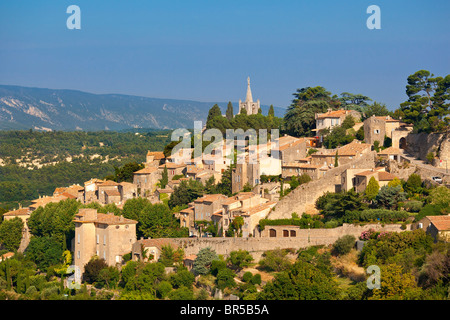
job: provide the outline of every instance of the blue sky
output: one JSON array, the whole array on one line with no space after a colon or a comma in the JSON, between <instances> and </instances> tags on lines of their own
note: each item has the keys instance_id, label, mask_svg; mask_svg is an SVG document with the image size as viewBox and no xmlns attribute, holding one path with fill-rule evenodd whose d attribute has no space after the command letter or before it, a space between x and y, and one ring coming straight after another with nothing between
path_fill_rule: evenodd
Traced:
<instances>
[{"instance_id":1,"label":"blue sky","mask_svg":"<svg viewBox=\"0 0 450 320\"><path fill-rule=\"evenodd\" d=\"M0 84L7 84L62 89L74 89L97 93L120 93L153 97L213 101L236 101L245 97L247 75L251 77L253 96L263 104L288 107L297 88L320 85L337 95L343 92L361 93L394 109L406 99L405 89L406 78L417 70L426 69L437 75L450 75L450 0L345 1L259 0L198 1L194 0L128 1L43 0L37 1L1 0L0 5ZM81 8L81 30L70 30L66 28L67 7L74 4ZM381 30L370 30L366 27L367 7L374 4L381 8Z\"/></svg>"}]
</instances>

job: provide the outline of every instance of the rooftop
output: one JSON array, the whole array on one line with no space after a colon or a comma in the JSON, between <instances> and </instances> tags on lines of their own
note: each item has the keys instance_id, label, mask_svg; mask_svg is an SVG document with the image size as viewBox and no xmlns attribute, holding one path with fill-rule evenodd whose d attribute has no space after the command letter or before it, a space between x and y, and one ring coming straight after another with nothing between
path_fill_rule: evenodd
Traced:
<instances>
[{"instance_id":1,"label":"rooftop","mask_svg":"<svg viewBox=\"0 0 450 320\"><path fill-rule=\"evenodd\" d=\"M448 215L444 215L446 216L426 216L436 228L437 229L440 231L446 231L450 230L450 216Z\"/></svg>"}]
</instances>

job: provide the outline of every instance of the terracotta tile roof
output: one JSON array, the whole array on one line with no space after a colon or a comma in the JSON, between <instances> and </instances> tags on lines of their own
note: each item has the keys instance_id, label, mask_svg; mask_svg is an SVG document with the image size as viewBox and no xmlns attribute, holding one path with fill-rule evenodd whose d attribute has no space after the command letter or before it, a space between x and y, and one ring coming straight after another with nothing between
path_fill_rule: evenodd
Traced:
<instances>
[{"instance_id":1,"label":"terracotta tile roof","mask_svg":"<svg viewBox=\"0 0 450 320\"><path fill-rule=\"evenodd\" d=\"M0 262L7 259L11 258L15 255L14 254L13 252L6 252L8 253L0 254Z\"/></svg>"},{"instance_id":2,"label":"terracotta tile roof","mask_svg":"<svg viewBox=\"0 0 450 320\"><path fill-rule=\"evenodd\" d=\"M248 216L253 215L260 212L265 210L270 209L275 206L277 202L275 201L270 201L263 204L258 205L247 209L245 211L242 215Z\"/></svg>"},{"instance_id":3,"label":"terracotta tile roof","mask_svg":"<svg viewBox=\"0 0 450 320\"><path fill-rule=\"evenodd\" d=\"M170 245L175 249L179 248L178 247L178 246L172 239L168 238L160 238L156 239L142 239L137 241L144 245L144 247L156 247L160 250L165 246Z\"/></svg>"},{"instance_id":4,"label":"terracotta tile roof","mask_svg":"<svg viewBox=\"0 0 450 320\"><path fill-rule=\"evenodd\" d=\"M209 194L211 195L206 195L195 200L194 201L195 203L208 202L212 202L228 198L224 195L220 194Z\"/></svg>"},{"instance_id":5,"label":"terracotta tile roof","mask_svg":"<svg viewBox=\"0 0 450 320\"><path fill-rule=\"evenodd\" d=\"M191 255L189 255L184 258L184 260L192 260L192 261L196 259L197 257L197 255L193 254Z\"/></svg>"},{"instance_id":6,"label":"terracotta tile roof","mask_svg":"<svg viewBox=\"0 0 450 320\"><path fill-rule=\"evenodd\" d=\"M120 182L119 185L123 186L127 186L131 187L136 185L134 184L133 183L124 181L125 182Z\"/></svg>"},{"instance_id":7,"label":"terracotta tile roof","mask_svg":"<svg viewBox=\"0 0 450 320\"><path fill-rule=\"evenodd\" d=\"M153 152L148 151L147 156L153 156L154 158L152 159L157 160L165 159L164 153L162 152L157 152L159 151Z\"/></svg>"},{"instance_id":8,"label":"terracotta tile roof","mask_svg":"<svg viewBox=\"0 0 450 320\"><path fill-rule=\"evenodd\" d=\"M395 155L400 153L401 152L399 148L391 147L387 148L383 150L381 150L377 153L380 155Z\"/></svg>"},{"instance_id":9,"label":"terracotta tile roof","mask_svg":"<svg viewBox=\"0 0 450 320\"><path fill-rule=\"evenodd\" d=\"M169 162L159 166L158 168L163 170L166 165L167 169L175 169L179 168L186 167L186 164L180 164Z\"/></svg>"},{"instance_id":10,"label":"terracotta tile roof","mask_svg":"<svg viewBox=\"0 0 450 320\"><path fill-rule=\"evenodd\" d=\"M30 212L29 208L21 208L16 210L7 212L2 215L5 216L14 216L29 215L30 213Z\"/></svg>"},{"instance_id":11,"label":"terracotta tile roof","mask_svg":"<svg viewBox=\"0 0 450 320\"><path fill-rule=\"evenodd\" d=\"M297 140L287 144L281 145L278 150L281 151L283 151L289 148L297 146L305 141L303 140L305 139L299 139Z\"/></svg>"},{"instance_id":12,"label":"terracotta tile roof","mask_svg":"<svg viewBox=\"0 0 450 320\"><path fill-rule=\"evenodd\" d=\"M88 181L84 182L85 186L89 184L96 183L101 183L105 181L106 180L102 180L100 179L95 178L93 179L92 179Z\"/></svg>"},{"instance_id":13,"label":"terracotta tile roof","mask_svg":"<svg viewBox=\"0 0 450 320\"><path fill-rule=\"evenodd\" d=\"M70 199L77 199L77 197L69 193L65 192L64 191L61 195L66 197Z\"/></svg>"},{"instance_id":14,"label":"terracotta tile roof","mask_svg":"<svg viewBox=\"0 0 450 320\"><path fill-rule=\"evenodd\" d=\"M381 181L390 181L398 177L396 176L391 173L385 171L381 171L379 172L378 173L378 180Z\"/></svg>"},{"instance_id":15,"label":"terracotta tile roof","mask_svg":"<svg viewBox=\"0 0 450 320\"><path fill-rule=\"evenodd\" d=\"M109 197L114 196L120 196L120 195L119 191L115 190L105 190L105 194L109 196Z\"/></svg>"},{"instance_id":16,"label":"terracotta tile roof","mask_svg":"<svg viewBox=\"0 0 450 320\"><path fill-rule=\"evenodd\" d=\"M371 150L371 144L361 143L355 141L355 140L350 143L337 149L338 155L339 156L355 156L363 151L367 149Z\"/></svg>"},{"instance_id":17,"label":"terracotta tile roof","mask_svg":"<svg viewBox=\"0 0 450 320\"><path fill-rule=\"evenodd\" d=\"M48 197L50 196L45 196L41 198L30 201L33 203L28 207L31 208L37 208L40 206L44 207L49 203L53 203L60 202L60 201L68 199L69 198L63 195L56 195L58 196L54 196Z\"/></svg>"},{"instance_id":18,"label":"terracotta tile roof","mask_svg":"<svg viewBox=\"0 0 450 320\"><path fill-rule=\"evenodd\" d=\"M147 167L145 168L134 172L133 174L150 174L157 171L158 169L155 167Z\"/></svg>"},{"instance_id":19,"label":"terracotta tile roof","mask_svg":"<svg viewBox=\"0 0 450 320\"><path fill-rule=\"evenodd\" d=\"M120 185L116 182L111 180L107 180L99 184L99 186L116 186Z\"/></svg>"},{"instance_id":20,"label":"terracotta tile roof","mask_svg":"<svg viewBox=\"0 0 450 320\"><path fill-rule=\"evenodd\" d=\"M181 210L180 213L187 214L192 214L194 213L194 209L192 208L188 208Z\"/></svg>"},{"instance_id":21,"label":"terracotta tile roof","mask_svg":"<svg viewBox=\"0 0 450 320\"><path fill-rule=\"evenodd\" d=\"M383 120L387 122L401 122L401 120L393 119L392 117L388 116L375 116L376 119Z\"/></svg>"},{"instance_id":22,"label":"terracotta tile roof","mask_svg":"<svg viewBox=\"0 0 450 320\"><path fill-rule=\"evenodd\" d=\"M325 113L321 113L317 114L316 118L318 119L331 118L339 118L345 115L350 113L351 110L345 110L341 109L339 110L335 110L329 111Z\"/></svg>"},{"instance_id":23,"label":"terracotta tile roof","mask_svg":"<svg viewBox=\"0 0 450 320\"><path fill-rule=\"evenodd\" d=\"M283 167L290 168L296 168L313 169L317 169L321 167L320 165L314 165L306 163L284 163L286 164L282 164L282 169Z\"/></svg>"},{"instance_id":24,"label":"terracotta tile roof","mask_svg":"<svg viewBox=\"0 0 450 320\"><path fill-rule=\"evenodd\" d=\"M444 216L426 216L430 221L436 228L439 231L446 231L450 230L450 216L448 215Z\"/></svg>"},{"instance_id":25,"label":"terracotta tile roof","mask_svg":"<svg viewBox=\"0 0 450 320\"><path fill-rule=\"evenodd\" d=\"M129 224L135 224L139 223L135 220L125 218L122 216L117 216L111 213L106 214L100 213L96 214L97 218L94 220L84 220L85 214L81 213L76 213L74 221L79 222L86 222L106 224L110 225Z\"/></svg>"}]
</instances>

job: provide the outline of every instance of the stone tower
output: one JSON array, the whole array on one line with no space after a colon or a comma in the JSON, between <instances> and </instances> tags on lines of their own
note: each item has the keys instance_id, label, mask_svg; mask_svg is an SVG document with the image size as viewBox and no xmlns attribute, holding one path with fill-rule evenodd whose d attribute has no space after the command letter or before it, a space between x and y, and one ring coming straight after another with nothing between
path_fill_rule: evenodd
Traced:
<instances>
[{"instance_id":1,"label":"stone tower","mask_svg":"<svg viewBox=\"0 0 450 320\"><path fill-rule=\"evenodd\" d=\"M247 81L248 85L247 90L246 99L243 103L240 99L239 102L239 115L244 108L247 112L247 115L257 114L260 107L260 102L258 98L257 102L255 102L253 100L250 85L250 77L248 77Z\"/></svg>"}]
</instances>

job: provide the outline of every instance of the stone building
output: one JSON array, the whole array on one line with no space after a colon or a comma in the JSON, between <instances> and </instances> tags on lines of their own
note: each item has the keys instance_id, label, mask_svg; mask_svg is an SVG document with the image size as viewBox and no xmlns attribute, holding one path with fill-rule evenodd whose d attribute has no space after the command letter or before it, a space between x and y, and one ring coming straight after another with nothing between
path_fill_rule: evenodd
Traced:
<instances>
[{"instance_id":1,"label":"stone building","mask_svg":"<svg viewBox=\"0 0 450 320\"><path fill-rule=\"evenodd\" d=\"M126 219L122 216L116 216L111 213L106 214L98 213L96 209L80 209L74 218L75 228L75 237L73 241L74 261L74 265L78 267L84 273L84 267L92 257L96 256L105 260L109 266L121 265L123 261L123 255L130 253L132 250L132 246L136 241L136 228L137 220Z\"/></svg>"},{"instance_id":2,"label":"stone building","mask_svg":"<svg viewBox=\"0 0 450 320\"><path fill-rule=\"evenodd\" d=\"M170 238L148 239L141 238L141 239L132 244L132 261L157 262L161 255L164 246L171 246L174 250L178 249L178 245L173 242Z\"/></svg>"},{"instance_id":3,"label":"stone building","mask_svg":"<svg viewBox=\"0 0 450 320\"><path fill-rule=\"evenodd\" d=\"M333 150L329 149L323 149L311 155L311 164L330 168L334 167L336 152L338 156L338 164L341 165L351 162L370 152L371 150L371 145L366 143L362 143L354 139L352 142L339 148Z\"/></svg>"},{"instance_id":4,"label":"stone building","mask_svg":"<svg viewBox=\"0 0 450 320\"><path fill-rule=\"evenodd\" d=\"M161 178L161 174L157 167L149 166L145 168L137 171L133 173L133 183L136 187L137 196L145 196L151 194L156 190L156 186L158 182Z\"/></svg>"},{"instance_id":5,"label":"stone building","mask_svg":"<svg viewBox=\"0 0 450 320\"><path fill-rule=\"evenodd\" d=\"M320 165L316 165L304 163L300 163L296 162L294 163L286 163L282 165L282 178L289 178L293 176L299 176L303 174L306 174L310 176L312 180L318 179L320 176Z\"/></svg>"},{"instance_id":6,"label":"stone building","mask_svg":"<svg viewBox=\"0 0 450 320\"><path fill-rule=\"evenodd\" d=\"M372 177L379 183L380 188L386 185L391 181L398 177L389 172L385 171L384 167L382 168L377 168L360 172L355 174L354 186L353 187L356 192L364 192L366 189L369 182Z\"/></svg>"},{"instance_id":7,"label":"stone building","mask_svg":"<svg viewBox=\"0 0 450 320\"><path fill-rule=\"evenodd\" d=\"M361 118L361 114L357 111L353 110L345 110L341 109L337 110L328 109L326 113L315 113L316 127L315 131L318 135L321 130L327 129L331 129L336 126L340 126L343 122L347 116L351 116L354 118L355 122L359 122Z\"/></svg>"},{"instance_id":8,"label":"stone building","mask_svg":"<svg viewBox=\"0 0 450 320\"><path fill-rule=\"evenodd\" d=\"M145 167L157 167L164 163L165 161L165 157L163 152L151 152L149 150L146 156L146 160Z\"/></svg>"},{"instance_id":9,"label":"stone building","mask_svg":"<svg viewBox=\"0 0 450 320\"><path fill-rule=\"evenodd\" d=\"M428 234L432 236L435 242L442 241L446 242L450 242L450 215L445 215L441 216L426 216L413 226L414 229L423 229Z\"/></svg>"},{"instance_id":10,"label":"stone building","mask_svg":"<svg viewBox=\"0 0 450 320\"><path fill-rule=\"evenodd\" d=\"M252 187L258 185L260 181L260 163L249 163L247 158L246 161L242 163L238 162L232 170L232 193L236 193L244 189L244 186L248 183Z\"/></svg>"},{"instance_id":11,"label":"stone building","mask_svg":"<svg viewBox=\"0 0 450 320\"><path fill-rule=\"evenodd\" d=\"M98 201L99 203L104 205L114 203L118 204L122 201L121 200L119 189L119 183L110 180L106 180L98 185Z\"/></svg>"},{"instance_id":12,"label":"stone building","mask_svg":"<svg viewBox=\"0 0 450 320\"><path fill-rule=\"evenodd\" d=\"M239 102L239 110L238 114L239 114L243 111L241 110L246 110L247 115L258 114L258 112L260 108L260 103L259 99L255 102L253 101L252 94L250 86L250 77L248 77L247 82L248 83L247 90L246 99L243 103L240 99Z\"/></svg>"},{"instance_id":13,"label":"stone building","mask_svg":"<svg viewBox=\"0 0 450 320\"><path fill-rule=\"evenodd\" d=\"M180 163L181 164L175 163L167 162L164 164L159 166L158 169L160 176L162 176L165 167L167 168L168 176L169 181L172 180L174 176L181 175L185 175L187 166L186 164Z\"/></svg>"},{"instance_id":14,"label":"stone building","mask_svg":"<svg viewBox=\"0 0 450 320\"><path fill-rule=\"evenodd\" d=\"M84 199L83 203L88 204L92 202L97 202L98 200L98 186L104 182L104 180L94 178L84 183Z\"/></svg>"},{"instance_id":15,"label":"stone building","mask_svg":"<svg viewBox=\"0 0 450 320\"><path fill-rule=\"evenodd\" d=\"M364 139L366 143L373 145L375 141L379 141L379 146L383 146L384 144L385 137L393 139L393 132L399 128L408 126L400 120L393 119L389 116L374 116L367 118L364 122ZM400 146L396 145L394 146L398 148Z\"/></svg>"}]
</instances>

